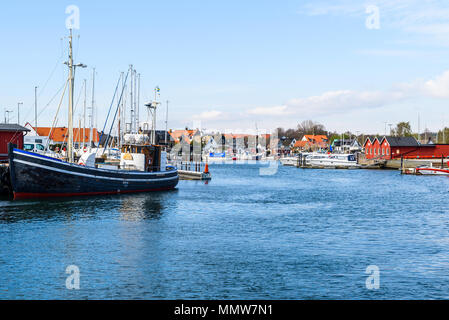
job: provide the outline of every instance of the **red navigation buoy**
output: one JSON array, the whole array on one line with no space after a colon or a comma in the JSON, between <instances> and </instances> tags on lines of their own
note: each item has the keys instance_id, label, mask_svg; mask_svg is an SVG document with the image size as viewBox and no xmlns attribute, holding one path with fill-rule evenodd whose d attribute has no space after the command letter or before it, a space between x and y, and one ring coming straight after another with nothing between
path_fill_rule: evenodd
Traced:
<instances>
[{"instance_id":1,"label":"red navigation buoy","mask_svg":"<svg viewBox=\"0 0 449 320\"><path fill-rule=\"evenodd\" d=\"M206 162L205 169L204 173L208 174L209 172L208 162L207 164Z\"/></svg>"}]
</instances>

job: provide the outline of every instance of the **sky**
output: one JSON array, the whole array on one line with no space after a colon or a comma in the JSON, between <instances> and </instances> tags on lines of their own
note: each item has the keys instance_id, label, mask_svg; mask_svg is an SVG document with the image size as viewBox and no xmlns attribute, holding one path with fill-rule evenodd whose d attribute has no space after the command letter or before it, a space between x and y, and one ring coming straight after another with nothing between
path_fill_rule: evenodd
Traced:
<instances>
[{"instance_id":1,"label":"sky","mask_svg":"<svg viewBox=\"0 0 449 320\"><path fill-rule=\"evenodd\" d=\"M87 80L88 94L87 101L91 101L92 67L96 68L96 87L97 127L103 128L118 78L132 63L141 75L141 121L147 117L143 104L152 100L155 86L160 86L162 106L158 113L158 129L165 129L166 104L169 100L169 128L200 127L207 130L250 132L256 130L269 130L279 127L295 127L298 123L310 119L324 124L328 130L384 134L385 128L401 121L410 121L413 131L425 129L436 130L449 123L449 2L434 0L381 0L359 1L354 0L238 1L135 1L19 1L4 2L0 11L0 121L9 114L9 122L17 122L18 103L22 102L20 109L20 123L34 122L34 88L38 85L38 126L50 126L56 113L67 76L67 45L66 8L71 5L79 7L79 30L75 30L74 50L76 63L85 63L89 68L76 70L75 119L79 119L83 108L83 79ZM67 124L67 99L64 98L57 124L63 126Z\"/></svg>"}]
</instances>

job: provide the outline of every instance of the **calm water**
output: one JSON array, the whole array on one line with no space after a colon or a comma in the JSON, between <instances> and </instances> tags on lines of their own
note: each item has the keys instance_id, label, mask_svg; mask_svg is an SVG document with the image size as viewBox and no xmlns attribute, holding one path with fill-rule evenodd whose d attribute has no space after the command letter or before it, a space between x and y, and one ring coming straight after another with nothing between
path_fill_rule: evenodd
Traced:
<instances>
[{"instance_id":1,"label":"calm water","mask_svg":"<svg viewBox=\"0 0 449 320\"><path fill-rule=\"evenodd\" d=\"M449 299L449 178L402 176L396 171L305 170L283 167L275 176L259 176L260 165L215 165L211 167L214 179L210 184L183 181L176 192L39 202L35 201L21 202L0 201L0 299L260 299ZM65 286L67 265L77 265L81 271L81 291L68 291ZM376 291L367 290L365 269L370 265L377 265L381 272L380 289Z\"/></svg>"}]
</instances>

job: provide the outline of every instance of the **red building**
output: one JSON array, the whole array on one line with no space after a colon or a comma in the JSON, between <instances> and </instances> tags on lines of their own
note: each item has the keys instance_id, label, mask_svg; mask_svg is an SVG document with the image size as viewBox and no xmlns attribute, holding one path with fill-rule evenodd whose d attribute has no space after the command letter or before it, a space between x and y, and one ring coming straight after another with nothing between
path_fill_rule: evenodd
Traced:
<instances>
[{"instance_id":1,"label":"red building","mask_svg":"<svg viewBox=\"0 0 449 320\"><path fill-rule=\"evenodd\" d=\"M19 149L22 149L24 144L24 133L31 131L19 125L15 124L0 124L0 161L8 160L8 143L12 143L17 145Z\"/></svg>"},{"instance_id":2,"label":"red building","mask_svg":"<svg viewBox=\"0 0 449 320\"><path fill-rule=\"evenodd\" d=\"M380 159L384 160L399 159L403 158L408 159L420 159L445 158L449 157L449 145L430 144L422 145L413 137L393 137L387 136L380 140L377 138L368 138L364 144L366 159Z\"/></svg>"},{"instance_id":3,"label":"red building","mask_svg":"<svg viewBox=\"0 0 449 320\"><path fill-rule=\"evenodd\" d=\"M367 160L368 159L380 158L380 145L379 140L375 137L368 137L364 145L365 152Z\"/></svg>"}]
</instances>

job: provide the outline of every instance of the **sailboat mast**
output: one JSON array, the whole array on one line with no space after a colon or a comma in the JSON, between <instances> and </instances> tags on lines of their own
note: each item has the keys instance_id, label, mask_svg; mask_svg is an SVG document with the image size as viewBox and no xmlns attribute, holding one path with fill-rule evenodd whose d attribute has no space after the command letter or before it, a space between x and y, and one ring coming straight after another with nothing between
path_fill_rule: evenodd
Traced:
<instances>
[{"instance_id":1,"label":"sailboat mast","mask_svg":"<svg viewBox=\"0 0 449 320\"><path fill-rule=\"evenodd\" d=\"M89 144L89 151L92 146L93 136L93 124L94 118L93 120L94 114L94 109L95 97L94 99L95 93L95 68L93 68L92 93L91 111L90 118L90 125Z\"/></svg>"},{"instance_id":2,"label":"sailboat mast","mask_svg":"<svg viewBox=\"0 0 449 320\"><path fill-rule=\"evenodd\" d=\"M158 87L156 88L155 89L155 101L154 108L152 128L153 129L152 144L155 145L156 143L156 114L158 102L157 101L157 97L159 89L159 87Z\"/></svg>"},{"instance_id":3,"label":"sailboat mast","mask_svg":"<svg viewBox=\"0 0 449 320\"><path fill-rule=\"evenodd\" d=\"M72 163L74 162L73 147L73 102L74 88L73 65L72 36L72 29L70 29L69 44L69 59L68 63L69 71L69 99L68 122L68 162Z\"/></svg>"},{"instance_id":4,"label":"sailboat mast","mask_svg":"<svg viewBox=\"0 0 449 320\"><path fill-rule=\"evenodd\" d=\"M121 124L123 104L123 99L120 103L119 107L118 116L118 126L117 131L118 129L118 136L117 134L118 140L118 146L121 150L122 143L121 136ZM124 86L124 74L122 71L121 76L122 90L123 92Z\"/></svg>"},{"instance_id":5,"label":"sailboat mast","mask_svg":"<svg viewBox=\"0 0 449 320\"><path fill-rule=\"evenodd\" d=\"M134 110L133 89L134 89L133 86L133 65L130 65L130 76L131 74L130 83L130 132L131 134L134 133L133 126L134 128Z\"/></svg>"},{"instance_id":6,"label":"sailboat mast","mask_svg":"<svg viewBox=\"0 0 449 320\"><path fill-rule=\"evenodd\" d=\"M85 136L86 121L86 117L87 99L87 81L88 80L84 79L84 106L83 123L83 128L82 143L82 147L84 151L85 146L86 138L85 140L86 134Z\"/></svg>"},{"instance_id":7,"label":"sailboat mast","mask_svg":"<svg viewBox=\"0 0 449 320\"><path fill-rule=\"evenodd\" d=\"M137 92L137 97L136 114L136 121L137 133L139 133L140 125L140 79L141 77L140 72L137 76L138 85Z\"/></svg>"}]
</instances>

